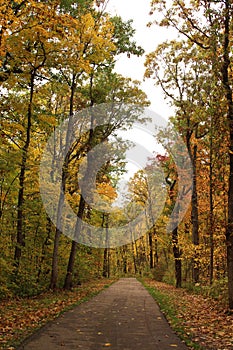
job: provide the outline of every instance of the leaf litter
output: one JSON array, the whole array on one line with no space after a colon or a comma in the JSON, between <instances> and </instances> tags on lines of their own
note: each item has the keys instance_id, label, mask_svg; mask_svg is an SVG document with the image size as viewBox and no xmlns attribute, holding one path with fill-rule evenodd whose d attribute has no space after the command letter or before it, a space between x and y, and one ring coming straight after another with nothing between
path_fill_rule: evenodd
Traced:
<instances>
[{"instance_id":1,"label":"leaf litter","mask_svg":"<svg viewBox=\"0 0 233 350\"><path fill-rule=\"evenodd\" d=\"M211 298L189 292L184 289L178 289L173 286L160 282L148 279L145 281L148 286L156 289L168 296L171 303L175 310L176 310L179 326L181 326L185 333L185 337L200 345L202 349L211 350L233 350L233 314L229 314L227 306ZM171 322L168 317L168 321Z\"/></svg>"}]
</instances>

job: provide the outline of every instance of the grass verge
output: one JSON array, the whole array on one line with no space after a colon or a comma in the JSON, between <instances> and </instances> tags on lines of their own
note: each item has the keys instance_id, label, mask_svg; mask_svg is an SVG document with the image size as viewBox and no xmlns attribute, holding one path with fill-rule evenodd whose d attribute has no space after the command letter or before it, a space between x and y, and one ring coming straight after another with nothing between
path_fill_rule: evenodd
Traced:
<instances>
[{"instance_id":1,"label":"grass verge","mask_svg":"<svg viewBox=\"0 0 233 350\"><path fill-rule=\"evenodd\" d=\"M178 316L180 315L178 308L176 306L176 302L174 298L159 290L155 287L148 284L148 281L144 279L140 279L140 281L148 291L152 297L156 300L162 312L168 321L173 330L177 333L181 340L183 340L190 349L199 350L204 350L206 349L197 343L192 341L193 336L191 332L188 335L182 323L182 319Z\"/></svg>"}]
</instances>

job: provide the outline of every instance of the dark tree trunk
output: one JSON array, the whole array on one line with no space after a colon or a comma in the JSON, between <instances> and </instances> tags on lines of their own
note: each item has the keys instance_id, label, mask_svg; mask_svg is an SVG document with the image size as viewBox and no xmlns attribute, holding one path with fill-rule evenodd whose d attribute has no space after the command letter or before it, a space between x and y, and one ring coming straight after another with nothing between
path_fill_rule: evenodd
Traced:
<instances>
[{"instance_id":1,"label":"dark tree trunk","mask_svg":"<svg viewBox=\"0 0 233 350\"><path fill-rule=\"evenodd\" d=\"M135 246L134 248L135 243L133 242L132 241L132 245L133 259L134 268L134 272L136 275L138 271L137 267L137 264L135 252Z\"/></svg>"},{"instance_id":2,"label":"dark tree trunk","mask_svg":"<svg viewBox=\"0 0 233 350\"><path fill-rule=\"evenodd\" d=\"M25 245L25 235L23 229L23 224L24 218L23 211L25 183L25 177L27 160L28 150L30 145L31 133L31 129L33 104L34 86L35 76L35 72L31 72L30 91L30 95L28 108L27 119L27 123L26 138L24 146L22 150L22 157L20 173L19 178L19 190L18 194L17 215L17 240L15 249L14 258L15 266L18 267L19 265L22 253L22 249Z\"/></svg>"},{"instance_id":3,"label":"dark tree trunk","mask_svg":"<svg viewBox=\"0 0 233 350\"><path fill-rule=\"evenodd\" d=\"M104 227L106 228L106 232L105 243L106 247L104 249L103 268L103 277L110 277L110 252L108 246L109 241L108 232L108 220L109 214L103 214L102 227Z\"/></svg>"},{"instance_id":4,"label":"dark tree trunk","mask_svg":"<svg viewBox=\"0 0 233 350\"><path fill-rule=\"evenodd\" d=\"M137 266L137 247L135 243L135 239L132 229L131 231L131 242L132 240L131 246L133 257L134 273L137 274L137 269L138 271Z\"/></svg>"},{"instance_id":5,"label":"dark tree trunk","mask_svg":"<svg viewBox=\"0 0 233 350\"><path fill-rule=\"evenodd\" d=\"M127 256L127 246L123 245L125 246L122 246L122 250L121 251L122 255L123 267L123 273L126 274L127 274L128 270L128 268L127 264L128 266L127 259L128 261Z\"/></svg>"},{"instance_id":6,"label":"dark tree trunk","mask_svg":"<svg viewBox=\"0 0 233 350\"><path fill-rule=\"evenodd\" d=\"M178 227L177 227L173 229L172 234L173 253L175 260L175 268L176 286L177 288L181 288L182 284L182 269L181 256L181 252L179 248L178 235Z\"/></svg>"},{"instance_id":7,"label":"dark tree trunk","mask_svg":"<svg viewBox=\"0 0 233 350\"><path fill-rule=\"evenodd\" d=\"M72 244L70 253L69 260L67 268L67 271L64 284L64 289L69 290L73 287L73 274L75 261L78 245L78 243L74 241L72 241Z\"/></svg>"},{"instance_id":8,"label":"dark tree trunk","mask_svg":"<svg viewBox=\"0 0 233 350\"><path fill-rule=\"evenodd\" d=\"M179 245L178 229L179 221L178 219L179 215L180 206L178 205L177 209L177 213L174 219L173 225L174 229L172 231L172 240L173 254L175 262L175 270L176 286L177 288L181 288L182 284L182 265L181 256L182 254ZM172 184L167 178L167 183L168 183L170 187L170 191L169 195L172 202L175 200L174 193L175 183L176 185L177 180L175 180ZM168 267L168 263L167 261L167 265Z\"/></svg>"},{"instance_id":9,"label":"dark tree trunk","mask_svg":"<svg viewBox=\"0 0 233 350\"><path fill-rule=\"evenodd\" d=\"M209 178L210 179L209 186L209 202L210 210L209 217L210 247L210 272L209 270L210 275L209 278L210 284L211 286L213 282L214 270L214 225L213 218L214 220L213 214L214 216L213 191L213 121L211 117L210 143L210 157Z\"/></svg>"},{"instance_id":10,"label":"dark tree trunk","mask_svg":"<svg viewBox=\"0 0 233 350\"><path fill-rule=\"evenodd\" d=\"M85 208L85 201L82 195L80 197L79 208L77 216L78 218L76 224L75 233L76 237L76 241L72 241L72 244L70 253L69 260L67 268L67 271L64 284L64 289L69 290L72 288L72 284L73 282L72 280L75 262L76 255L78 246L77 240L78 242L78 236L80 232L80 221L83 217L84 212Z\"/></svg>"},{"instance_id":11,"label":"dark tree trunk","mask_svg":"<svg viewBox=\"0 0 233 350\"><path fill-rule=\"evenodd\" d=\"M193 167L193 182L192 203L192 215L191 213L192 221L192 236L193 242L195 249L195 256L193 260L193 281L196 283L200 282L199 281L199 273L200 275L199 267L199 263L198 259L199 259L198 253L195 248L198 248L199 242L199 230L198 211L198 207L197 186L197 180L196 182L197 176L196 171L197 151L197 145L194 145L193 154L193 159L192 163Z\"/></svg>"},{"instance_id":12,"label":"dark tree trunk","mask_svg":"<svg viewBox=\"0 0 233 350\"><path fill-rule=\"evenodd\" d=\"M106 248L104 248L104 252L103 263L103 275L102 273L103 277L107 278L105 277L107 277L107 273L108 269L107 270L108 258L108 249Z\"/></svg>"},{"instance_id":13,"label":"dark tree trunk","mask_svg":"<svg viewBox=\"0 0 233 350\"><path fill-rule=\"evenodd\" d=\"M229 174L228 205L228 220L226 232L227 259L228 282L228 286L229 308L233 310L233 100L232 96L233 92L230 83L230 76L229 78L230 66L230 28L232 24L231 21L231 1L225 0L225 6L224 37L223 50L224 48L223 57L223 65L222 72L223 84L225 88L225 94L228 106L228 110L227 117L228 117L230 146L229 147L229 161L230 165Z\"/></svg>"},{"instance_id":14,"label":"dark tree trunk","mask_svg":"<svg viewBox=\"0 0 233 350\"><path fill-rule=\"evenodd\" d=\"M47 235L44 242L43 242L41 254L41 257L38 269L37 278L36 282L38 283L40 282L40 278L42 271L43 264L46 258L46 254L47 250L46 248L49 244L49 241L51 237L52 227L52 223L50 219L48 217L47 220L47 228L46 226Z\"/></svg>"},{"instance_id":15,"label":"dark tree trunk","mask_svg":"<svg viewBox=\"0 0 233 350\"><path fill-rule=\"evenodd\" d=\"M153 234L150 230L149 235L149 249L150 265L150 269L153 269L154 267L154 261L153 257L154 259L153 252Z\"/></svg>"},{"instance_id":16,"label":"dark tree trunk","mask_svg":"<svg viewBox=\"0 0 233 350\"><path fill-rule=\"evenodd\" d=\"M154 230L154 247L155 245L154 251L155 249L154 256L154 267L156 263L157 266L159 262L158 247L158 242L155 229Z\"/></svg>"},{"instance_id":17,"label":"dark tree trunk","mask_svg":"<svg viewBox=\"0 0 233 350\"><path fill-rule=\"evenodd\" d=\"M64 285L64 289L68 289L68 290L72 288L72 280L73 272L77 250L78 244L77 242L80 234L81 227L81 223L80 223L83 218L86 204L85 200L81 193L80 199L75 230L75 234L76 238L75 241L72 241L72 245L68 264L67 268L67 272ZM94 138L94 117L95 116L91 115L89 135L88 140L86 145L87 155L87 166L84 177L85 185L88 186L92 175L92 169L90 169L92 155L88 152L92 149ZM90 104L91 108L94 105L92 93L93 85L93 75L91 75L90 82ZM72 112L73 110L73 105L72 106ZM71 102L73 103L73 98Z\"/></svg>"}]
</instances>

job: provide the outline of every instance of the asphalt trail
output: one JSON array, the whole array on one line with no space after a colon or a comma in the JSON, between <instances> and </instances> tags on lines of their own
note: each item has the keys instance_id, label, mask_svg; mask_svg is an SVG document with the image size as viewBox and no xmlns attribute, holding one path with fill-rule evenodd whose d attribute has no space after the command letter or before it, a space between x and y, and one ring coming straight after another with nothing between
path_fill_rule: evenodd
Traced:
<instances>
[{"instance_id":1,"label":"asphalt trail","mask_svg":"<svg viewBox=\"0 0 233 350\"><path fill-rule=\"evenodd\" d=\"M76 349L89 350L100 350L106 348L114 350L167 350L172 349L187 350L188 348L177 336L172 330L161 312L157 304L140 282L133 278L123 278L118 281L89 301L80 305L65 313L55 320L49 323L22 343L18 350L71 350Z\"/></svg>"}]
</instances>

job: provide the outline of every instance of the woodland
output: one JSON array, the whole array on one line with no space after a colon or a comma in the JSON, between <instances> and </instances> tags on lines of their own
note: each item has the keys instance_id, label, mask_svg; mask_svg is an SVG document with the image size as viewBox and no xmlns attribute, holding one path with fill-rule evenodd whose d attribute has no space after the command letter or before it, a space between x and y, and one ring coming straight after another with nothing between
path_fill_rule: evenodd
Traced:
<instances>
[{"instance_id":1,"label":"woodland","mask_svg":"<svg viewBox=\"0 0 233 350\"><path fill-rule=\"evenodd\" d=\"M0 95L0 288L0 299L9 301L36 296L46 292L69 291L93 280L135 275L194 291L213 298L224 304L228 311L233 310L233 71L232 43L233 37L233 0L172 0L152 0L148 23L151 27L162 26L172 28L177 32L177 39L163 42L152 52L145 57L145 79L151 79L162 88L165 97L175 112L169 121L185 142L193 169L191 203L183 219L170 233L165 228L178 199L179 179L176 164L170 153L155 154L148 167L154 162L162 168L166 182L166 201L160 217L154 220L151 195L160 197L158 192L148 190L147 176L144 170L138 170L129 181L129 190L126 205L127 216L120 207L109 213L93 208L86 203L78 184L77 175L81 163L91 149L104 142L108 142L118 130L125 130L141 117L139 112L150 104L138 81L117 74L114 69L118 55L143 56L144 50L135 42L133 22L106 13L106 0L57 0L53 1L25 0L1 0L0 55ZM100 248L81 244L63 234L60 228L59 209L56 214L58 225L54 225L45 209L41 198L39 182L39 171L42 154L49 137L63 120L71 121L81 110L104 103L121 105L132 104L138 108L124 118L118 116L109 123L98 128L93 126L73 143L71 149L67 150L67 140L63 138L58 149L53 152L53 165L57 163L56 152L65 152L66 156L62 168L61 192L58 198L62 207L65 197L79 219L106 230L113 225L122 226L140 212L144 212L146 225L139 227L141 237L135 240L136 232L132 232L132 242L115 248L107 247ZM119 150L115 143L112 160L104 163L96 175L96 194L111 206L117 197L118 182L125 170L125 149L130 146L126 143ZM57 175L51 172L51 181Z\"/></svg>"}]
</instances>

